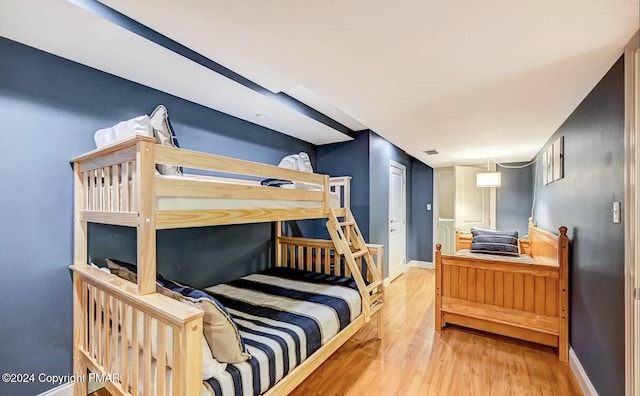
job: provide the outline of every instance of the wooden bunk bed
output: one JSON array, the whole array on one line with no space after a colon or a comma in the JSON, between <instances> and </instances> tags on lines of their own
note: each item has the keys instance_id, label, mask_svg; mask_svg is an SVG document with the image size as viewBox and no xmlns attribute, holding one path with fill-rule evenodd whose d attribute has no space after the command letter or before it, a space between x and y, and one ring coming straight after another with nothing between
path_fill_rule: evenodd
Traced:
<instances>
[{"instance_id":1,"label":"wooden bunk bed","mask_svg":"<svg viewBox=\"0 0 640 396\"><path fill-rule=\"evenodd\" d=\"M301 269L353 279L361 299L361 313L344 328L275 384L266 395L288 394L348 339L383 308L384 296L382 273L383 246L365 243L349 208L349 177L336 178L177 148L157 145L154 138L136 136L72 159L75 177L74 228L73 300L74 320L74 374L83 375L89 370L96 374L123 373L105 382L105 386L112 395L200 395L203 387L201 342L203 327L203 311L156 292L156 231L162 229L263 222L275 222L276 231L275 246L276 266ZM87 265L87 223L92 223L137 227L137 285ZM326 218L331 240L285 237L281 221L285 220ZM323 186L320 191L291 190L248 183L229 178L227 174L249 177L283 179ZM205 179L194 177L167 177L156 174L156 164L171 165L220 173L225 176ZM165 353L173 352L171 373L173 380L169 381L163 369L167 364ZM77 381L74 386L74 395L86 395L86 382ZM157 359L152 363L152 336L157 337ZM166 346L166 329L171 329L172 346ZM141 345L137 353L128 353L127 345ZM378 319L378 338L382 337L381 319ZM153 365L159 368L152 372Z\"/></svg>"},{"instance_id":2,"label":"wooden bunk bed","mask_svg":"<svg viewBox=\"0 0 640 396\"><path fill-rule=\"evenodd\" d=\"M529 218L529 239L520 241L521 252L530 258L501 259L481 254L468 254L472 239L470 235L456 234L456 255L441 254L441 245L436 245L435 263L436 271L436 287L435 314L436 330L440 331L449 323L526 340L558 348L559 361L567 361L569 349L568 332L569 327L568 254L569 244L566 227L559 227L559 236L534 226Z\"/></svg>"}]
</instances>

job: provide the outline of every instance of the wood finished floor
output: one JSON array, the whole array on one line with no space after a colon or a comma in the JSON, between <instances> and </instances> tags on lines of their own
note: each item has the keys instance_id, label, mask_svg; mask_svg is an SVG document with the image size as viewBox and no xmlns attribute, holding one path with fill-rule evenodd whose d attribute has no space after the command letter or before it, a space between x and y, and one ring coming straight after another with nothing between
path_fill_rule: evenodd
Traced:
<instances>
[{"instance_id":1,"label":"wood finished floor","mask_svg":"<svg viewBox=\"0 0 640 396\"><path fill-rule=\"evenodd\" d=\"M560 363L552 348L462 328L449 327L438 335L434 329L434 271L414 268L392 283L387 289L387 304L384 316L384 340L376 340L376 324L374 320L348 341L291 394L297 396L320 395L487 395L582 395L574 382L568 365Z\"/></svg>"},{"instance_id":2,"label":"wood finished floor","mask_svg":"<svg viewBox=\"0 0 640 396\"><path fill-rule=\"evenodd\" d=\"M560 363L552 348L462 328L451 327L438 334L434 330L434 271L414 268L387 287L387 304L384 316L384 340L377 340L375 319L367 325L344 345L308 378L293 391L292 396L375 395L419 395L470 396L581 395L567 364ZM105 391L94 396L107 396Z\"/></svg>"}]
</instances>

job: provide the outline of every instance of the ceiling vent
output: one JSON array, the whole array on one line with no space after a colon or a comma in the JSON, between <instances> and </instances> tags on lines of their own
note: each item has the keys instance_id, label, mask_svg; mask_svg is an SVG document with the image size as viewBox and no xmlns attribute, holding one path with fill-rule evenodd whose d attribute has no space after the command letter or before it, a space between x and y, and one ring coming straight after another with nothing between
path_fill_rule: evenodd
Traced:
<instances>
[{"instance_id":1,"label":"ceiling vent","mask_svg":"<svg viewBox=\"0 0 640 396\"><path fill-rule=\"evenodd\" d=\"M431 149L429 150L424 150L424 154L425 153L428 155L435 155L440 153L435 149Z\"/></svg>"}]
</instances>

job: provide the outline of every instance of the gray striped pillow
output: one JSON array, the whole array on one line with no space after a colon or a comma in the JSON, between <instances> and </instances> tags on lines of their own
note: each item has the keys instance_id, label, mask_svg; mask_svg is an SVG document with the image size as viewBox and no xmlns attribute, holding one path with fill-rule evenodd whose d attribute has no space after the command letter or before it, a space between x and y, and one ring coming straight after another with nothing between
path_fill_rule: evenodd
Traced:
<instances>
[{"instance_id":1,"label":"gray striped pillow","mask_svg":"<svg viewBox=\"0 0 640 396\"><path fill-rule=\"evenodd\" d=\"M519 256L519 247L518 242L519 238L519 234L518 230L513 230L501 231L472 228L471 230L472 236L472 243L470 252L475 253L485 253L506 255L513 256Z\"/></svg>"}]
</instances>

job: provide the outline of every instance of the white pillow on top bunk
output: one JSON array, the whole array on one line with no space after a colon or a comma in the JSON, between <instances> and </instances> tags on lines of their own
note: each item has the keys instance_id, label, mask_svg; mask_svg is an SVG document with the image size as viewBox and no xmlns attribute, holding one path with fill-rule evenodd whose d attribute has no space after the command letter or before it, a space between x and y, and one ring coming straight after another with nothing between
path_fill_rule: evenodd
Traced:
<instances>
[{"instance_id":1,"label":"white pillow on top bunk","mask_svg":"<svg viewBox=\"0 0 640 396\"><path fill-rule=\"evenodd\" d=\"M177 140L169 119L168 111L165 106L159 104L150 115L150 122L158 144L173 147L179 147ZM163 175L182 175L182 169L178 166L158 164L157 167L158 171Z\"/></svg>"},{"instance_id":2,"label":"white pillow on top bunk","mask_svg":"<svg viewBox=\"0 0 640 396\"><path fill-rule=\"evenodd\" d=\"M154 137L154 131L149 116L144 115L120 122L112 127L101 129L95 132L94 139L97 148L101 148L105 146L122 140L132 136L139 135L151 137Z\"/></svg>"}]
</instances>

